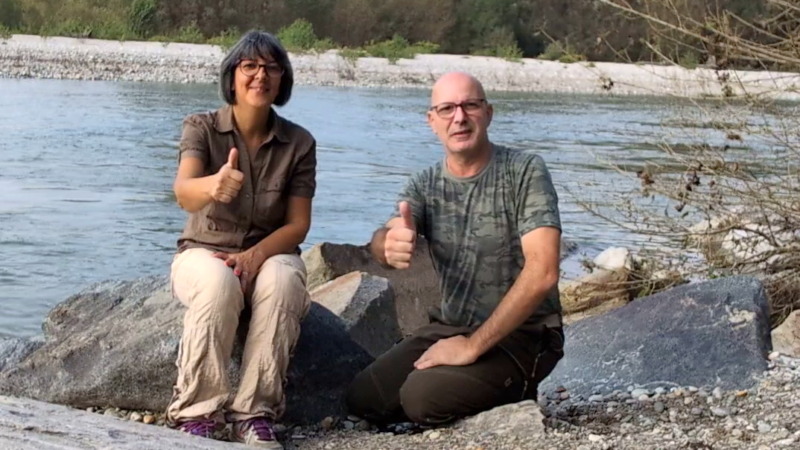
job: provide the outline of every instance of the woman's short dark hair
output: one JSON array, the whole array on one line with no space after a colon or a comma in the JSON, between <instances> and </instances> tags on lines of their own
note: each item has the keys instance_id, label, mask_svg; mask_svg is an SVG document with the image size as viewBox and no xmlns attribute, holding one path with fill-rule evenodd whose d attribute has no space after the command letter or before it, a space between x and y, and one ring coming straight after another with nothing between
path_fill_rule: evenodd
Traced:
<instances>
[{"instance_id":1,"label":"woman's short dark hair","mask_svg":"<svg viewBox=\"0 0 800 450\"><path fill-rule=\"evenodd\" d=\"M225 102L231 105L236 103L235 93L233 92L234 72L242 59L256 59L260 57L266 59L270 57L283 68L284 74L282 75L278 94L275 99L274 104L278 106L284 106L290 99L294 82L293 70L287 53L277 38L268 32L254 30L247 33L231 48L223 60L220 67L220 93Z\"/></svg>"}]
</instances>

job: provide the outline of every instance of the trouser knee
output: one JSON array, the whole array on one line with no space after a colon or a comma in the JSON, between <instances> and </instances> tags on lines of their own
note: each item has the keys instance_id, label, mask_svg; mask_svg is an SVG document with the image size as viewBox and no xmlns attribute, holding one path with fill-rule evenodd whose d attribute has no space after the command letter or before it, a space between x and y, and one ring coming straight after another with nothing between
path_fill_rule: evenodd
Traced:
<instances>
[{"instance_id":1,"label":"trouser knee","mask_svg":"<svg viewBox=\"0 0 800 450\"><path fill-rule=\"evenodd\" d=\"M430 373L420 372L412 372L400 390L400 402L405 413L409 420L416 423L426 425L437 425L447 423L457 418L455 414L455 405L452 406L447 393L442 391L438 384L439 378Z\"/></svg>"}]
</instances>

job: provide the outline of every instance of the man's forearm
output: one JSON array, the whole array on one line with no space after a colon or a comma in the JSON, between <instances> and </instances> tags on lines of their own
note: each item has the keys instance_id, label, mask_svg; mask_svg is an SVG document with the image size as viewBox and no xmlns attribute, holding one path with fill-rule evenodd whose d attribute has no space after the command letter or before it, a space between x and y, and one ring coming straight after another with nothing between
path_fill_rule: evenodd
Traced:
<instances>
[{"instance_id":1,"label":"man's forearm","mask_svg":"<svg viewBox=\"0 0 800 450\"><path fill-rule=\"evenodd\" d=\"M523 269L512 287L486 322L482 325L470 336L469 341L477 356L480 356L492 348L526 321L531 314L537 309L548 293L558 282L557 269L554 273L553 269Z\"/></svg>"},{"instance_id":2,"label":"man's forearm","mask_svg":"<svg viewBox=\"0 0 800 450\"><path fill-rule=\"evenodd\" d=\"M389 229L384 227L379 229L374 233L370 244L370 248L373 258L383 266L387 266L388 264L386 259L385 250L385 246L386 236Z\"/></svg>"}]
</instances>

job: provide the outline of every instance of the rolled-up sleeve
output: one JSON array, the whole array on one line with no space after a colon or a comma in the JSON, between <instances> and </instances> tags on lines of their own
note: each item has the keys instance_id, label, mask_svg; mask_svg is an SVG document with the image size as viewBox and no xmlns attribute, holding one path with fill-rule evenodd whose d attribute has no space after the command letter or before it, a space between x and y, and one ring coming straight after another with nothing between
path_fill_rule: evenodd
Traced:
<instances>
[{"instance_id":1,"label":"rolled-up sleeve","mask_svg":"<svg viewBox=\"0 0 800 450\"><path fill-rule=\"evenodd\" d=\"M316 142L313 138L305 150L300 155L298 161L295 166L291 179L289 193L290 196L313 198L315 194L316 186L316 167L317 163L316 152Z\"/></svg>"},{"instance_id":2,"label":"rolled-up sleeve","mask_svg":"<svg viewBox=\"0 0 800 450\"><path fill-rule=\"evenodd\" d=\"M206 131L206 127L198 116L193 114L185 118L183 122L182 133L179 148L178 161L186 157L191 157L198 158L202 161L204 166L208 164L210 147L209 149L208 135Z\"/></svg>"}]
</instances>

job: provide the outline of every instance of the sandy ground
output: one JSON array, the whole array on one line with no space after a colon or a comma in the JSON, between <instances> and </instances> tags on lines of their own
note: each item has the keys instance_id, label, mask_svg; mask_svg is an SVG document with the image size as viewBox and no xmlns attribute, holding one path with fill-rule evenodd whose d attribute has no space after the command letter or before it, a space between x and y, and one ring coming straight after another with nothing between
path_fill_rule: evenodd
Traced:
<instances>
[{"instance_id":1,"label":"sandy ground","mask_svg":"<svg viewBox=\"0 0 800 450\"><path fill-rule=\"evenodd\" d=\"M766 94L785 99L800 99L798 74L788 73L717 71L705 68L688 70L681 67L614 63L564 63L531 59L510 61L498 58L456 55L419 55L412 60L404 59L393 64L385 59L368 57L354 61L341 57L334 51L319 54L291 54L298 85L406 88L428 88L437 77L449 71L466 71L480 79L488 90L505 91L598 94L718 97L728 93ZM0 43L0 77L171 82L182 83L212 83L216 81L218 66L225 53L217 46L192 44L101 40L15 35Z\"/></svg>"}]
</instances>

